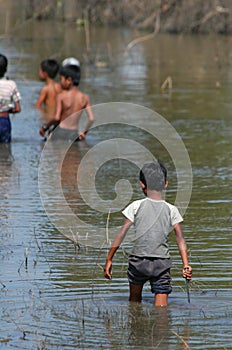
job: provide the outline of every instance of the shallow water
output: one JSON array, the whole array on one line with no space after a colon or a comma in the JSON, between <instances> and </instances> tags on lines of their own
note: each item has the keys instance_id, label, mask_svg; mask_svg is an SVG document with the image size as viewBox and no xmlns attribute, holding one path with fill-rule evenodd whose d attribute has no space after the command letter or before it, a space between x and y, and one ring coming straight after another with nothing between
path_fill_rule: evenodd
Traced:
<instances>
[{"instance_id":1,"label":"shallow water","mask_svg":"<svg viewBox=\"0 0 232 350\"><path fill-rule=\"evenodd\" d=\"M86 51L84 30L72 24L27 22L1 37L1 51L8 56L10 62L8 75L16 80L22 96L22 112L12 117L13 139L11 146L0 145L0 179L1 183L0 240L1 325L0 348L7 349L231 349L231 312L231 225L232 221L231 196L232 169L231 164L231 45L230 38L217 36L177 36L161 35L133 48L128 55L124 54L126 45L139 34L125 29L109 29L91 28L91 53ZM104 279L102 273L107 245L92 243L92 237L99 232L105 232L108 224L110 240L122 219L120 212L99 212L82 200L77 188L77 170L87 153L102 142L116 137L137 141L159 158L166 162L169 172L169 190L166 195L168 201L175 202L179 184L173 159L163 144L152 135L143 130L142 126L153 129L153 116L143 119L144 115L136 107L132 125L102 125L94 128L88 135L86 142L76 143L66 152L59 179L66 202L71 211L66 213L59 204L62 197L56 186L56 172L59 168L63 152L69 145L60 143L47 149L47 153L42 153L44 143L39 137L40 114L33 107L42 85L38 80L39 61L52 55L60 60L68 56L76 56L81 60L83 69L80 89L89 93L93 105L119 101L143 106L162 115L175 129L182 139L189 153L193 176L193 188L190 203L185 214L183 227L190 253L190 260L194 270L194 277L190 287L191 304L188 304L184 282L180 276L181 262L172 236L170 242L173 264L173 292L170 296L168 309L154 309L149 286L145 286L142 305L128 305L128 286L126 277L127 261L126 254L130 247L130 240L126 242L123 250L119 250L114 260L114 279L109 282ZM137 167L126 160L111 160L99 167L94 157L92 169L98 170L96 181L97 194L106 201L114 200L115 196L114 184L121 178L129 178L132 185L132 199L142 197L137 181ZM45 154L46 168L42 168L43 192L49 197L47 213L42 205L38 179L41 154ZM167 76L172 76L173 90L162 93L160 87ZM134 152L127 146L126 154L143 162L143 152ZM82 220L84 227L72 228L68 214L72 220L75 215ZM83 237L90 241L91 248L82 244L78 250L77 242L83 232ZM61 218L66 218L64 222L69 231L64 235L56 228L62 226ZM98 107L94 107L97 124L101 118ZM188 180L183 176L181 185L185 188ZM86 55L92 60L92 64L87 63ZM89 231L87 236L84 224L87 224ZM108 152L114 152L111 144Z\"/></svg>"}]
</instances>

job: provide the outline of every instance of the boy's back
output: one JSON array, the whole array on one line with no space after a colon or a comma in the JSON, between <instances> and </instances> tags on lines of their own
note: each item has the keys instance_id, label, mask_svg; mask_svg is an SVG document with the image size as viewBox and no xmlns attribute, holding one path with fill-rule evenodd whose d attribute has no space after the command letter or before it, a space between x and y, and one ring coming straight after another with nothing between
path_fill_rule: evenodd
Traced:
<instances>
[{"instance_id":1,"label":"boy's back","mask_svg":"<svg viewBox=\"0 0 232 350\"><path fill-rule=\"evenodd\" d=\"M12 80L10 80L5 78L1 78L0 81L0 112L7 112L14 107L14 102L20 100L20 95L17 89L16 83Z\"/></svg>"},{"instance_id":2,"label":"boy's back","mask_svg":"<svg viewBox=\"0 0 232 350\"><path fill-rule=\"evenodd\" d=\"M42 89L38 100L36 104L36 107L39 108L43 103L45 107L55 107L56 103L57 95L62 92L62 90L61 85L53 80L50 79Z\"/></svg>"},{"instance_id":3,"label":"boy's back","mask_svg":"<svg viewBox=\"0 0 232 350\"><path fill-rule=\"evenodd\" d=\"M87 107L90 102L89 101L89 97L85 94L80 91L75 87L74 86L71 90L67 90L62 92L59 96L58 99L58 103L62 106L62 110L60 118L60 122L62 122L72 115L79 112L78 117L80 113L81 114L82 110Z\"/></svg>"},{"instance_id":4,"label":"boy's back","mask_svg":"<svg viewBox=\"0 0 232 350\"><path fill-rule=\"evenodd\" d=\"M19 113L21 110L20 101L21 97L16 85L16 83L12 80L5 78L5 73L7 72L8 60L6 56L0 54L0 143L7 143L11 142L11 123L9 113Z\"/></svg>"},{"instance_id":5,"label":"boy's back","mask_svg":"<svg viewBox=\"0 0 232 350\"><path fill-rule=\"evenodd\" d=\"M136 235L135 236L134 245L131 254L142 257L153 257L166 259L170 257L168 246L168 237L175 224L179 223L183 220L177 208L164 200L155 200L147 197L133 202L126 207L123 213L134 225Z\"/></svg>"}]
</instances>

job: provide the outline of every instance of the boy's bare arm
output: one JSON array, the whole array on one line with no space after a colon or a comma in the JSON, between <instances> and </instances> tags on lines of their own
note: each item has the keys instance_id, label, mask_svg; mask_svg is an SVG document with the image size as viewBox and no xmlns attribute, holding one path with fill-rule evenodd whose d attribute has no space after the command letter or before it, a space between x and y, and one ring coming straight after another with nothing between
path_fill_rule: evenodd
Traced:
<instances>
[{"instance_id":1,"label":"boy's bare arm","mask_svg":"<svg viewBox=\"0 0 232 350\"><path fill-rule=\"evenodd\" d=\"M47 95L47 90L46 86L44 86L41 91L38 99L35 105L35 108L40 108L43 103L45 103Z\"/></svg>"},{"instance_id":2,"label":"boy's bare arm","mask_svg":"<svg viewBox=\"0 0 232 350\"><path fill-rule=\"evenodd\" d=\"M190 265L189 266L188 257L187 247L182 231L181 224L179 223L174 226L175 236L176 234L176 240L180 254L182 259L183 265L182 273L183 277L189 280L191 280L192 273L192 269Z\"/></svg>"},{"instance_id":3,"label":"boy's bare arm","mask_svg":"<svg viewBox=\"0 0 232 350\"><path fill-rule=\"evenodd\" d=\"M86 95L87 100L86 105L86 110L88 117L88 121L84 130L79 134L79 138L80 140L84 140L87 133L94 122L94 117L93 112L91 106L89 97Z\"/></svg>"},{"instance_id":4,"label":"boy's bare arm","mask_svg":"<svg viewBox=\"0 0 232 350\"><path fill-rule=\"evenodd\" d=\"M61 93L57 95L56 105L56 109L55 114L53 120L56 122L60 122L62 114L62 95Z\"/></svg>"},{"instance_id":5,"label":"boy's bare arm","mask_svg":"<svg viewBox=\"0 0 232 350\"><path fill-rule=\"evenodd\" d=\"M126 219L123 225L117 233L114 240L109 252L107 256L104 270L104 274L105 278L110 279L112 278L112 260L115 254L122 242L128 230L132 224L132 222L128 219Z\"/></svg>"},{"instance_id":6,"label":"boy's bare arm","mask_svg":"<svg viewBox=\"0 0 232 350\"><path fill-rule=\"evenodd\" d=\"M10 111L10 113L14 113L13 114L21 112L21 107L20 102L15 102L15 104L14 109L13 107Z\"/></svg>"},{"instance_id":7,"label":"boy's bare arm","mask_svg":"<svg viewBox=\"0 0 232 350\"><path fill-rule=\"evenodd\" d=\"M60 96L61 95L60 93L57 97L56 108L56 112L54 117L47 123L40 128L40 132L39 130L41 136L44 137L47 130L53 125L59 124L61 116L62 110L62 100Z\"/></svg>"},{"instance_id":8,"label":"boy's bare arm","mask_svg":"<svg viewBox=\"0 0 232 350\"><path fill-rule=\"evenodd\" d=\"M60 122L62 111L62 98L60 93L57 97L56 107L56 111L54 117L44 126L42 127L45 128L47 130L53 125Z\"/></svg>"}]
</instances>

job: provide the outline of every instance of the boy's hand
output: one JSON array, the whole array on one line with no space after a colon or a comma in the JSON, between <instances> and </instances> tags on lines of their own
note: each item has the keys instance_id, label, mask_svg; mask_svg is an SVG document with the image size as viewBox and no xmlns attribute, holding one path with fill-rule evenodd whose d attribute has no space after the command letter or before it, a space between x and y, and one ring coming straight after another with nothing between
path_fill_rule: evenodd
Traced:
<instances>
[{"instance_id":1,"label":"boy's hand","mask_svg":"<svg viewBox=\"0 0 232 350\"><path fill-rule=\"evenodd\" d=\"M83 141L85 139L87 132L81 132L78 137L78 141Z\"/></svg>"},{"instance_id":2,"label":"boy's hand","mask_svg":"<svg viewBox=\"0 0 232 350\"><path fill-rule=\"evenodd\" d=\"M45 131L42 127L39 132L42 137L46 136L45 135Z\"/></svg>"},{"instance_id":3,"label":"boy's hand","mask_svg":"<svg viewBox=\"0 0 232 350\"><path fill-rule=\"evenodd\" d=\"M105 266L104 270L104 274L105 278L110 279L112 278L112 262L111 260L107 260Z\"/></svg>"},{"instance_id":4,"label":"boy's hand","mask_svg":"<svg viewBox=\"0 0 232 350\"><path fill-rule=\"evenodd\" d=\"M192 270L191 266L187 265L188 266L184 266L182 272L183 279L184 278L188 279L186 280L191 280L192 276Z\"/></svg>"},{"instance_id":5,"label":"boy's hand","mask_svg":"<svg viewBox=\"0 0 232 350\"><path fill-rule=\"evenodd\" d=\"M46 126L47 125L43 125L40 129L40 131L39 132L42 137L44 137L46 132L48 129Z\"/></svg>"}]
</instances>

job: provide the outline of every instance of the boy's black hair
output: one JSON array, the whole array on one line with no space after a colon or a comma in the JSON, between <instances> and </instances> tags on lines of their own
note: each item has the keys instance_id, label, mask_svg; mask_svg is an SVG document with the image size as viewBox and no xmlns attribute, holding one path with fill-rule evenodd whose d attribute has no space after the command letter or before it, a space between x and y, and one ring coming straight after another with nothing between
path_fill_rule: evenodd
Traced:
<instances>
[{"instance_id":1,"label":"boy's black hair","mask_svg":"<svg viewBox=\"0 0 232 350\"><path fill-rule=\"evenodd\" d=\"M47 59L43 61L42 61L40 65L42 70L42 71L46 72L51 79L54 79L56 76L59 70L59 64L56 60L52 59Z\"/></svg>"},{"instance_id":2,"label":"boy's black hair","mask_svg":"<svg viewBox=\"0 0 232 350\"><path fill-rule=\"evenodd\" d=\"M167 179L167 170L163 163L159 161L147 163L146 162L140 171L140 181L148 188L146 189L155 190L160 192L164 189Z\"/></svg>"},{"instance_id":3,"label":"boy's black hair","mask_svg":"<svg viewBox=\"0 0 232 350\"><path fill-rule=\"evenodd\" d=\"M8 61L6 56L5 56L1 54L0 55L0 77L2 78L5 74L7 70Z\"/></svg>"},{"instance_id":4,"label":"boy's black hair","mask_svg":"<svg viewBox=\"0 0 232 350\"><path fill-rule=\"evenodd\" d=\"M75 65L66 65L60 69L60 75L65 77L66 78L71 78L74 85L77 86L79 85L81 73L80 67L79 67Z\"/></svg>"}]
</instances>

